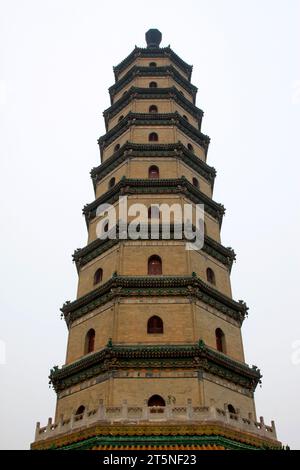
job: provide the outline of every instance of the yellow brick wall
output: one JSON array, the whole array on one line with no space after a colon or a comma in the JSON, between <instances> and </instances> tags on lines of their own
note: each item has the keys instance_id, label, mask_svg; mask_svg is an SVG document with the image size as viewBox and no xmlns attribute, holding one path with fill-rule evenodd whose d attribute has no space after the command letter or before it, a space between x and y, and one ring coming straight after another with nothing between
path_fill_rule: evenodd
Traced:
<instances>
[{"instance_id":1,"label":"yellow brick wall","mask_svg":"<svg viewBox=\"0 0 300 470\"><path fill-rule=\"evenodd\" d=\"M159 138L158 143L164 144L182 142L186 147L190 143L194 149L194 154L202 160L206 160L204 149L197 143L191 139L189 139L180 131L174 126L162 126L164 127L156 126L132 126L131 129L126 130L110 144L105 147L103 151L103 161L105 161L114 153L114 149L117 144L121 146L128 141L140 144L149 144L149 134L152 132L157 132Z\"/></svg>"},{"instance_id":2,"label":"yellow brick wall","mask_svg":"<svg viewBox=\"0 0 300 470\"><path fill-rule=\"evenodd\" d=\"M115 169L113 170L107 175L97 184L96 193L96 198L108 191L110 178L115 177L116 184L120 181L123 176L134 179L148 179L149 169L152 165L156 165L159 169L159 175L160 179L175 179L184 176L192 183L194 177L198 179L200 190L209 197L212 195L210 183L187 165L178 159L170 157L161 158L163 157L155 158L141 157L129 158L121 164Z\"/></svg>"},{"instance_id":3,"label":"yellow brick wall","mask_svg":"<svg viewBox=\"0 0 300 470\"><path fill-rule=\"evenodd\" d=\"M190 259L190 268L192 272L196 272L198 276L206 281L206 272L207 268L212 269L215 275L216 284L212 286L224 294L230 297L232 295L229 275L228 268L211 256L207 255L204 251L199 251L193 250L188 252Z\"/></svg>"},{"instance_id":4,"label":"yellow brick wall","mask_svg":"<svg viewBox=\"0 0 300 470\"><path fill-rule=\"evenodd\" d=\"M247 418L249 413L251 413L255 419L255 407L253 398L250 397L229 388L221 384L217 384L208 380L203 380L203 386L204 404L209 405L211 399L215 400L215 406L224 409L224 404L232 404L236 410L240 410L241 416Z\"/></svg>"},{"instance_id":5,"label":"yellow brick wall","mask_svg":"<svg viewBox=\"0 0 300 470\"><path fill-rule=\"evenodd\" d=\"M119 250L118 246L112 248L104 253L98 258L93 260L88 264L81 268L79 275L77 297L78 298L99 287L99 284L95 285L93 283L94 274L98 268L103 268L103 278L102 283L104 283L110 279L115 271L118 269L119 263Z\"/></svg>"},{"instance_id":6,"label":"yellow brick wall","mask_svg":"<svg viewBox=\"0 0 300 470\"><path fill-rule=\"evenodd\" d=\"M56 409L55 419L57 422L63 413L64 419L69 419L74 412L82 405L91 410L98 407L100 400L104 400L104 404L108 405L109 387L109 379L103 382L82 390L78 387L76 392L70 394L62 398L58 399Z\"/></svg>"},{"instance_id":7,"label":"yellow brick wall","mask_svg":"<svg viewBox=\"0 0 300 470\"><path fill-rule=\"evenodd\" d=\"M253 398L242 389L223 380L206 374L204 380L198 380L193 371L167 370L160 371L156 369L148 370L138 369L134 372L129 372L129 377L126 377L126 372L120 377L111 378L81 390L78 386L76 391L59 399L57 404L56 421L62 413L66 420L82 405L90 410L98 408L101 399L105 406L120 406L126 399L128 406L144 406L152 395L161 395L167 404L185 406L190 399L193 406L208 406L212 404L221 409L225 410L230 403L242 417L248 417L250 412L256 420L256 412Z\"/></svg>"},{"instance_id":8,"label":"yellow brick wall","mask_svg":"<svg viewBox=\"0 0 300 470\"><path fill-rule=\"evenodd\" d=\"M241 330L237 323L206 304L196 301L193 307L195 314L195 330L197 339L201 339L210 347L216 349L216 341L215 332L217 328L221 328L225 336L225 342L226 354L236 360L244 363L244 354L241 335Z\"/></svg>"},{"instance_id":9,"label":"yellow brick wall","mask_svg":"<svg viewBox=\"0 0 300 470\"><path fill-rule=\"evenodd\" d=\"M146 377L147 370L136 371L135 377L119 377L108 379L101 383L93 385L81 391L78 386L76 391L58 400L56 412L56 421L62 413L65 419L68 418L82 405L90 409L98 408L101 399L105 406L116 406L121 405L125 399L129 406L143 406L152 395L159 394L165 399L166 403L175 403L179 405L186 405L189 398L196 406L201 404L200 389L197 378L193 377L182 377L184 372L179 373L180 377L176 377L177 373L172 371L161 373L162 377ZM186 372L186 374L192 375L192 373Z\"/></svg>"},{"instance_id":10,"label":"yellow brick wall","mask_svg":"<svg viewBox=\"0 0 300 470\"><path fill-rule=\"evenodd\" d=\"M195 141L191 138L188 138L183 132L178 129L176 129L176 140L181 142L186 147L190 144L193 146L194 150L194 154L200 158L201 160L206 161L206 158L204 149Z\"/></svg>"},{"instance_id":11,"label":"yellow brick wall","mask_svg":"<svg viewBox=\"0 0 300 470\"><path fill-rule=\"evenodd\" d=\"M148 258L153 255L158 255L162 260L162 274L168 276L176 275L189 276L192 272L196 272L198 276L206 282L206 270L208 267L214 270L216 279L216 283L213 287L227 296L231 297L231 290L228 270L220 263L217 263L212 257L208 256L202 251L186 250L185 241L181 240L139 240L135 241L122 241L119 246L110 249L86 265L80 270L78 288L78 297L84 295L99 285L93 286L93 278L95 271L99 268L103 268L103 282L106 282L116 270L120 275L133 276L147 276L148 264Z\"/></svg>"},{"instance_id":12,"label":"yellow brick wall","mask_svg":"<svg viewBox=\"0 0 300 470\"><path fill-rule=\"evenodd\" d=\"M168 76L164 77L156 76L148 77L135 77L122 89L116 93L113 97L113 103L116 103L125 93L127 91L132 87L141 88L149 88L149 84L153 81L157 83L157 88L167 88L176 87L183 95L186 99L192 103L193 101L192 95L176 81L172 77Z\"/></svg>"},{"instance_id":13,"label":"yellow brick wall","mask_svg":"<svg viewBox=\"0 0 300 470\"><path fill-rule=\"evenodd\" d=\"M132 141L131 139L132 131L128 128L122 135L113 140L113 142L105 147L103 151L102 160L103 162L107 160L109 157L113 155L115 146L118 144L121 146L125 144L128 141Z\"/></svg>"},{"instance_id":14,"label":"yellow brick wall","mask_svg":"<svg viewBox=\"0 0 300 470\"><path fill-rule=\"evenodd\" d=\"M73 323L69 331L68 350L66 361L66 365L77 360L85 355L85 341L87 333L91 329L95 329L95 343L94 345L95 351L99 350L105 347L113 332L114 314L114 305L106 305L101 308L96 310L90 314L83 317L78 321Z\"/></svg>"}]
</instances>

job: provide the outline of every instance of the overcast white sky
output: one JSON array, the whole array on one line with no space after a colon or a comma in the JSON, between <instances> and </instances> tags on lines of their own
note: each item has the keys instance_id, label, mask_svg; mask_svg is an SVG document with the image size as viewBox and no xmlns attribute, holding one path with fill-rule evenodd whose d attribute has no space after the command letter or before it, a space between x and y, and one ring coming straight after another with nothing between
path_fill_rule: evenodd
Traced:
<instances>
[{"instance_id":1,"label":"overcast white sky","mask_svg":"<svg viewBox=\"0 0 300 470\"><path fill-rule=\"evenodd\" d=\"M256 393L257 414L264 415L267 422L275 417L279 439L295 448L300 448L299 426L300 418L299 393L300 372L299 247L300 229L299 196L300 32L300 3L296 0L167 0L106 2L93 0L0 0L0 61L1 243L0 417L0 447L4 449L27 448L33 439L36 421L44 422L54 413L55 394L48 386L48 373L51 366L64 363L67 331L58 311L65 300L76 298L77 274L71 259L73 250L86 244L87 234L81 211L84 204L94 199L89 170L100 163L97 138L105 132L102 111L109 106L108 88L114 81L112 68L131 52L135 44L145 46L144 32L151 27L158 27L163 34L162 45L169 45L186 61L194 65L192 81L199 88L197 103L204 111L203 131L212 138L207 162L218 169L214 197L227 208L222 234L223 245L234 247L238 259L232 270L233 298L246 300L250 308L249 317L244 323L243 334L247 363L259 365L263 374L263 385ZM5 345L6 359L1 353Z\"/></svg>"}]
</instances>

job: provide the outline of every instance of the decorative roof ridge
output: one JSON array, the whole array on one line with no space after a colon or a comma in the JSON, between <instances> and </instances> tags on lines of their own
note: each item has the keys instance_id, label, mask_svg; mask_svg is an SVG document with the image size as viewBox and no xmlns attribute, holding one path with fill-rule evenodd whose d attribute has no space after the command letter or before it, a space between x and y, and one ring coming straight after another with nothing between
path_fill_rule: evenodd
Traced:
<instances>
[{"instance_id":1,"label":"decorative roof ridge","mask_svg":"<svg viewBox=\"0 0 300 470\"><path fill-rule=\"evenodd\" d=\"M223 367L250 379L252 386L256 386L261 380L262 376L259 369L255 366L250 367L248 364L234 359L219 352L208 346L201 340L197 343L175 344L164 345L160 344L152 345L129 345L113 344L110 338L107 346L98 351L83 357L76 361L61 368L54 366L50 371L49 379L53 386L55 387L59 381L62 381L70 377L79 372L92 368L102 362L106 362L115 359L137 359L174 358L205 359L212 362L217 365ZM207 365L202 363L202 367Z\"/></svg>"},{"instance_id":2,"label":"decorative roof ridge","mask_svg":"<svg viewBox=\"0 0 300 470\"><path fill-rule=\"evenodd\" d=\"M127 276L115 274L106 282L99 287L77 299L71 302L70 301L66 301L60 310L64 316L72 312L81 307L85 306L90 302L114 288L122 287L127 288L132 287L136 288L149 287L153 288L180 287L200 288L209 295L215 298L219 301L245 316L247 316L248 308L245 302L241 301L236 301L201 280L194 272L192 276Z\"/></svg>"},{"instance_id":3,"label":"decorative roof ridge","mask_svg":"<svg viewBox=\"0 0 300 470\"><path fill-rule=\"evenodd\" d=\"M189 80L191 77L193 66L188 64L184 61L168 46L163 48L150 48L152 49L147 48L135 47L133 51L124 59L117 65L113 67L113 69L116 80L118 80L118 75L137 57L155 57L170 56L174 63L184 72L188 74Z\"/></svg>"}]
</instances>

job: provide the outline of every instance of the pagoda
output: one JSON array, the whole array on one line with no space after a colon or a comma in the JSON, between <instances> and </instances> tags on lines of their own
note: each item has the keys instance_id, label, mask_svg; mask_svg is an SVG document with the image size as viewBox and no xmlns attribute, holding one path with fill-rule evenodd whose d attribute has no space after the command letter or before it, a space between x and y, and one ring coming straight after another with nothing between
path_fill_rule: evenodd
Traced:
<instances>
[{"instance_id":1,"label":"pagoda","mask_svg":"<svg viewBox=\"0 0 300 470\"><path fill-rule=\"evenodd\" d=\"M136 47L114 70L115 82L109 89L111 106L103 112L107 132L98 139L102 163L90 172L96 198L83 208L88 234L87 245L75 251L73 257L78 273L77 298L64 304L61 310L68 330L66 362L62 367L54 366L50 372L50 381L57 395L55 418L42 427L38 422L32 449L192 449L246 449L279 449L282 445L277 439L274 421L269 425L256 416L254 392L261 379L260 369L245 362L241 329L248 310L245 302L232 299L230 275L235 256L234 250L222 245L220 236L224 207L212 198L216 171L206 162L210 138L202 132L203 112L195 105L197 89L191 82L192 67L185 62L169 47L160 47L161 33L155 28L146 33L147 48ZM162 204L168 207L204 206L203 240L200 249L187 249L187 238L173 213L168 237L164 236L164 225L159 208ZM146 236L130 237L127 231L136 203L146 208ZM117 217L115 227L109 226L106 217L98 209L107 203L116 210ZM126 199L128 218L125 224L121 215L120 201ZM156 227L156 236L151 238L150 224ZM103 231L107 236L99 236L99 224ZM197 226L197 220L192 219L192 226ZM178 238L178 225L183 236Z\"/></svg>"}]
</instances>

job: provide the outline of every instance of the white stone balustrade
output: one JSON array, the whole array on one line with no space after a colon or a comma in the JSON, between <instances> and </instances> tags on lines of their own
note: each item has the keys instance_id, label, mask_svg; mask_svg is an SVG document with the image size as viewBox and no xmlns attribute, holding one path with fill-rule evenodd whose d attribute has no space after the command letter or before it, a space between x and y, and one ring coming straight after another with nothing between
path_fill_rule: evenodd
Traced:
<instances>
[{"instance_id":1,"label":"white stone balustrade","mask_svg":"<svg viewBox=\"0 0 300 470\"><path fill-rule=\"evenodd\" d=\"M197 424L209 422L215 423L226 424L236 429L272 439L277 440L275 425L274 421L271 422L271 426L266 425L261 416L259 422L253 420L251 415L247 418L241 417L239 413L230 413L225 409L221 409L214 406L193 406L188 399L188 404L180 406L171 405L148 407L146 403L144 406L129 406L125 400L121 406L104 406L102 401L97 409L89 410L86 408L83 414L78 415L74 414L68 419L60 418L57 423L52 423L52 418L49 418L47 426L41 427L39 421L36 426L35 442L58 436L58 435L75 431L86 428L94 424L112 424L116 423L133 424L163 422L174 423L190 423Z\"/></svg>"}]
</instances>

